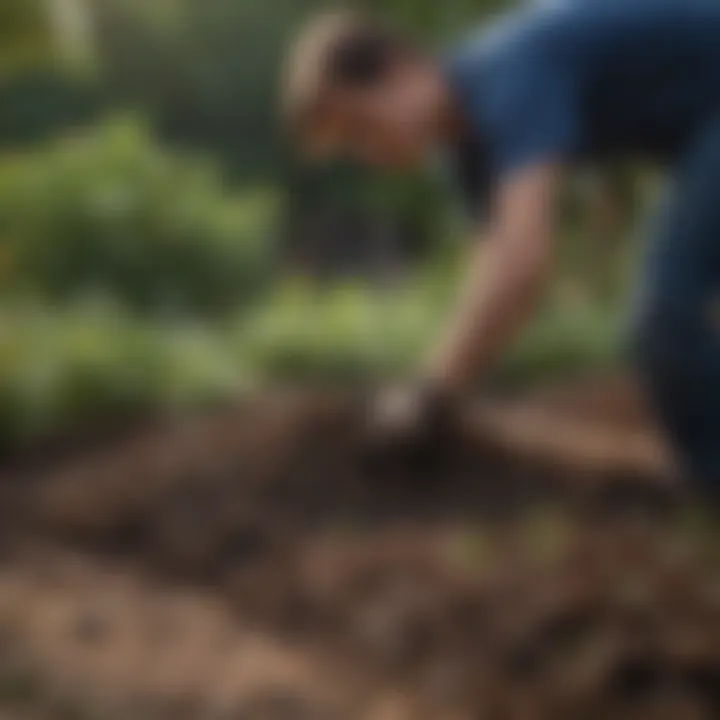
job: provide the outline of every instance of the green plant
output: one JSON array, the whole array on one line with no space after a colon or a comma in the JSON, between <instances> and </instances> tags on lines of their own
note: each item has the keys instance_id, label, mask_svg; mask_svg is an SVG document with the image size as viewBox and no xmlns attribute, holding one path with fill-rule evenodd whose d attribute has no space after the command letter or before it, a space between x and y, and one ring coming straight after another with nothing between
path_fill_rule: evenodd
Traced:
<instances>
[{"instance_id":1,"label":"green plant","mask_svg":"<svg viewBox=\"0 0 720 720\"><path fill-rule=\"evenodd\" d=\"M456 290L457 274L436 265L434 271L422 273L393 290L380 291L359 283L343 283L321 289L301 281L288 282L278 288L242 328L239 334L240 353L260 376L276 379L302 381L313 380L351 381L381 379L413 370L419 363L425 348L435 341L451 309ZM555 293L550 296L526 331L504 357L493 381L508 385L526 385L560 373L607 364L613 360L617 346L617 310L579 293L568 293L566 284L560 283Z\"/></svg>"},{"instance_id":2,"label":"green plant","mask_svg":"<svg viewBox=\"0 0 720 720\"><path fill-rule=\"evenodd\" d=\"M16 447L125 418L197 406L206 402L229 398L242 390L245 375L229 341L220 333L187 322L173 324L131 317L114 304L105 302L86 302L61 310L52 310L34 305L14 305L4 308L0 318L0 445Z\"/></svg>"},{"instance_id":3,"label":"green plant","mask_svg":"<svg viewBox=\"0 0 720 720\"><path fill-rule=\"evenodd\" d=\"M351 282L342 283L330 288L318 289L303 281L293 281L282 286L269 299L239 334L241 352L260 375L281 380L307 381L311 380L334 381L365 380L394 374L409 366L413 357L419 354L437 322L438 309L421 290L412 287L382 292Z\"/></svg>"},{"instance_id":4,"label":"green plant","mask_svg":"<svg viewBox=\"0 0 720 720\"><path fill-rule=\"evenodd\" d=\"M143 127L135 123L121 121L105 125L80 137L62 139L41 150L5 161L0 166L0 270L5 291L29 291L55 302L103 292L139 311L215 315L229 312L256 299L269 278L271 253L268 230L276 213L276 198L262 189L236 199L225 190L217 170L205 162L170 153L157 146Z\"/></svg>"}]
</instances>

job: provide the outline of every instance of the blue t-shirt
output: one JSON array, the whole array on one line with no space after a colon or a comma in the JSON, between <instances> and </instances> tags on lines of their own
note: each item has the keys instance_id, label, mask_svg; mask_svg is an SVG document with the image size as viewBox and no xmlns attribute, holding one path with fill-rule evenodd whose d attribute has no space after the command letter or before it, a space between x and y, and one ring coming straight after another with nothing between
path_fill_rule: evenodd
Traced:
<instances>
[{"instance_id":1,"label":"blue t-shirt","mask_svg":"<svg viewBox=\"0 0 720 720\"><path fill-rule=\"evenodd\" d=\"M546 161L572 161L634 155L663 160L671 159L700 128L720 111L720 2L716 0L556 0L525 9L503 19L453 52L447 64L447 75L472 130L455 151L465 193L477 204L497 179L523 167Z\"/></svg>"}]
</instances>

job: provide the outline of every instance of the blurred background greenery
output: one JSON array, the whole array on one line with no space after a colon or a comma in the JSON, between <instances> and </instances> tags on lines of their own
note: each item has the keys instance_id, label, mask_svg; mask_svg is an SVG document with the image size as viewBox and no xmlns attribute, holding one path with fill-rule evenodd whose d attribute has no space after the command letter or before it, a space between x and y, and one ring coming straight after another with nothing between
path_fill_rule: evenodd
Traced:
<instances>
[{"instance_id":1,"label":"blurred background greenery","mask_svg":"<svg viewBox=\"0 0 720 720\"><path fill-rule=\"evenodd\" d=\"M431 340L449 306L467 247L461 240L466 224L439 178L371 177L351 167L307 171L294 163L276 126L276 89L283 49L299 20L323 5L311 0L1 0L0 15L0 440L5 450L122 419L236 397L259 384L295 382L369 382L404 372ZM627 271L635 246L612 239L627 232L640 194L635 177L622 172L608 181L580 184L568 203L557 281L534 325L511 351L493 383L519 385L614 362ZM496 0L375 0L366 3L438 49L510 2Z\"/></svg>"}]
</instances>

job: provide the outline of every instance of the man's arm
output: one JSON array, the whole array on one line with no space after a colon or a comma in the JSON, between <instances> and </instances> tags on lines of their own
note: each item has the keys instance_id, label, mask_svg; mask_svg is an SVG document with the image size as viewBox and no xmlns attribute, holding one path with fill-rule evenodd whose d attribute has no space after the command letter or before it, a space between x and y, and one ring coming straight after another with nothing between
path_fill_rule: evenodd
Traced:
<instances>
[{"instance_id":1,"label":"man's arm","mask_svg":"<svg viewBox=\"0 0 720 720\"><path fill-rule=\"evenodd\" d=\"M476 252L472 260L467 283L453 321L437 352L432 355L426 373L432 381L450 393L458 393L487 369L528 318L552 266L555 199L562 172L556 165L544 165L521 171L503 184L499 190L493 212L494 216L487 239Z\"/></svg>"}]
</instances>

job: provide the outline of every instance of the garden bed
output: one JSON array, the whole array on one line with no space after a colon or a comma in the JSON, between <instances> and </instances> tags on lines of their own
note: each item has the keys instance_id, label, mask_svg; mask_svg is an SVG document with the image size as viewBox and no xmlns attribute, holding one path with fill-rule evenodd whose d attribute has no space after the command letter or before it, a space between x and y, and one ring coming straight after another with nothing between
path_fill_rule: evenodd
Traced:
<instances>
[{"instance_id":1,"label":"garden bed","mask_svg":"<svg viewBox=\"0 0 720 720\"><path fill-rule=\"evenodd\" d=\"M0 487L5 558L0 570L1 602L0 704L11 717L57 718L61 706L76 717L295 720L380 720L642 718L713 718L720 710L720 625L715 526L681 508L668 480L661 447L624 380L599 379L581 386L554 388L522 403L482 403L467 417L471 433L437 472L420 475L369 472L362 461L359 404L345 396L285 396L133 433L115 445L105 443L6 477ZM602 435L602 450L578 451L585 439ZM563 456L561 438L573 451Z\"/></svg>"}]
</instances>

